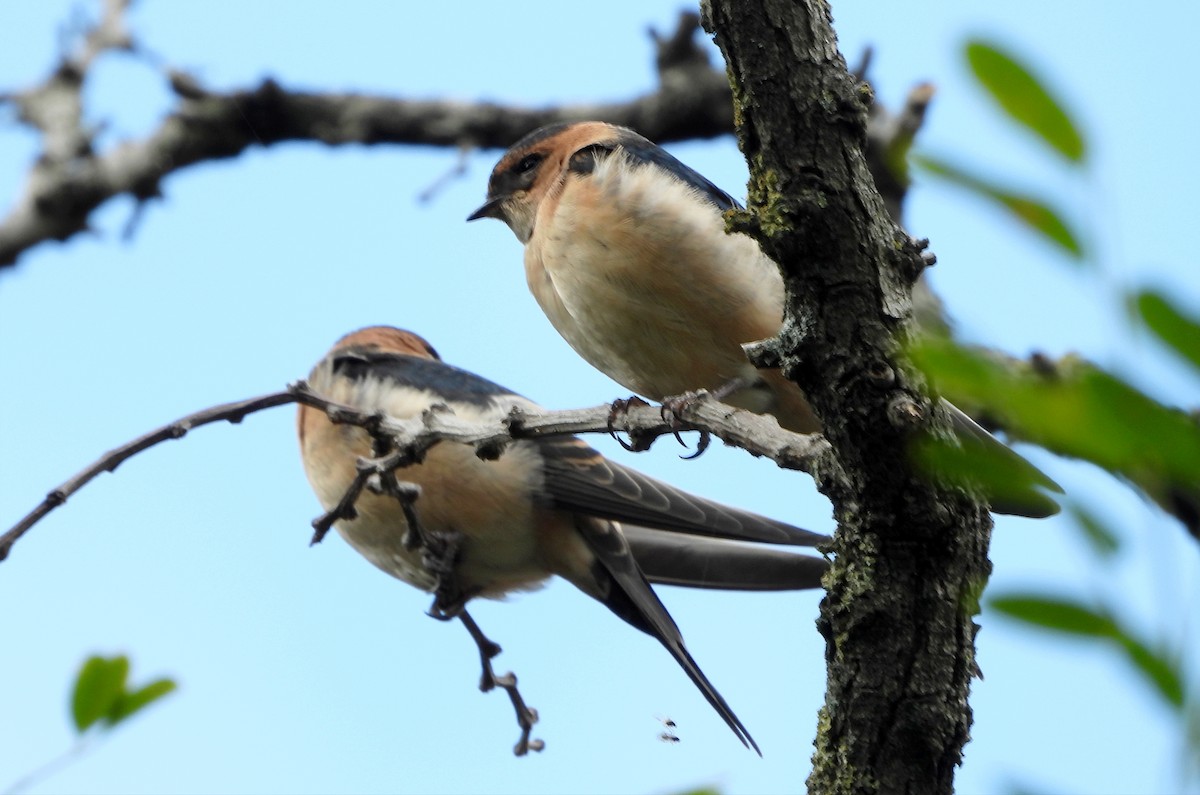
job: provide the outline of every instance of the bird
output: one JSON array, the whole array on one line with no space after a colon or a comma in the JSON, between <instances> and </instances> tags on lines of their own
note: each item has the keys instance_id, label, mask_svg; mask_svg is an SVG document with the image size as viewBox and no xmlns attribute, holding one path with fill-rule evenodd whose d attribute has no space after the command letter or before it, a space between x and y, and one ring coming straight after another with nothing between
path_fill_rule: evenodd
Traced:
<instances>
[{"instance_id":1,"label":"bird","mask_svg":"<svg viewBox=\"0 0 1200 795\"><path fill-rule=\"evenodd\" d=\"M778 335L783 323L785 291L780 269L747 234L726 234L724 212L742 207L734 197L632 129L597 121L548 125L523 136L502 155L490 175L486 200L467 220L493 218L505 222L523 246L526 284L552 325L577 353L622 386L649 399L665 401L703 389L742 409L774 415L784 429L800 433L820 432L821 425L801 388L776 369L756 369L741 346ZM1014 485L990 496L992 510L1040 518L1057 512L1060 506L1042 490L1062 492L1056 483L950 403L942 400L960 442L999 465Z\"/></svg>"},{"instance_id":2,"label":"bird","mask_svg":"<svg viewBox=\"0 0 1200 795\"><path fill-rule=\"evenodd\" d=\"M554 575L562 577L633 626L659 640L742 743L761 754L753 738L689 653L677 626L654 591L652 584L745 590L794 590L817 588L828 565L825 559L780 548L827 543L829 537L695 496L609 460L576 436L514 440L496 461L481 460L472 445L444 442L429 449L421 462L401 470L397 477L420 487L415 507L423 532L457 534L461 540L452 575L465 598L497 598L538 587ZM466 421L495 421L507 417L514 407L538 412L538 405L478 375L443 362L429 342L414 333L389 326L370 326L346 335L316 364L307 380L312 391L331 401L405 420L442 405ZM400 503L389 496L364 491L355 504L353 518L339 518L334 526L343 539L381 571L427 592L437 588L437 577L404 539L409 526ZM339 503L356 474L356 459L373 454L372 437L360 427L332 423L325 412L305 405L298 412L298 435L304 469L319 502L328 511Z\"/></svg>"}]
</instances>

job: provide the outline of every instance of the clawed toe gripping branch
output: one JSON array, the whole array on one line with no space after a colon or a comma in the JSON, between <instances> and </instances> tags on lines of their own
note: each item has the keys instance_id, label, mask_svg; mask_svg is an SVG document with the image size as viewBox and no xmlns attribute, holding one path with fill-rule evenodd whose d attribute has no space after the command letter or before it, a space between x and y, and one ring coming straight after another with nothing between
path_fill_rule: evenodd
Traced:
<instances>
[{"instance_id":1,"label":"clawed toe gripping branch","mask_svg":"<svg viewBox=\"0 0 1200 795\"><path fill-rule=\"evenodd\" d=\"M626 420L634 409L640 410L652 407L648 402L637 396L613 400L608 414L606 432L626 450L632 452L642 452L649 449L661 434L670 433L682 447L688 446L680 434L684 431L695 430L700 434L695 452L681 457L685 460L695 459L706 451L711 441L711 434L706 428L693 426L685 420L684 414L693 402L706 398L710 394L703 390L697 392L689 392L678 396L665 398L658 408L658 416L662 423L662 429L645 430L635 427L626 427L627 441L618 435L616 426L618 419Z\"/></svg>"}]
</instances>

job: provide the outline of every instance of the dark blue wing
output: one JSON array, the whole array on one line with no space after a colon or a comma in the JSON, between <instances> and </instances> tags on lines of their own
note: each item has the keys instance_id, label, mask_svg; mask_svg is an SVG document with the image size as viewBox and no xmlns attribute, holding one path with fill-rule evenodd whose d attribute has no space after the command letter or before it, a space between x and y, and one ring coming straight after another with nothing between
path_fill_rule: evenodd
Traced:
<instances>
[{"instance_id":1,"label":"dark blue wing","mask_svg":"<svg viewBox=\"0 0 1200 795\"><path fill-rule=\"evenodd\" d=\"M556 437L536 441L543 458L545 494L557 508L646 527L703 536L786 545L813 546L827 542L829 537L687 493L609 460L576 437Z\"/></svg>"},{"instance_id":2,"label":"dark blue wing","mask_svg":"<svg viewBox=\"0 0 1200 795\"><path fill-rule=\"evenodd\" d=\"M568 164L569 171L581 174L592 173L598 155L605 156L618 148L622 149L633 162L657 167L671 174L688 186L694 189L707 201L722 212L733 209L742 209L742 204L699 173L680 161L661 147L631 130L613 127L613 136L603 141L590 144L573 153Z\"/></svg>"},{"instance_id":3,"label":"dark blue wing","mask_svg":"<svg viewBox=\"0 0 1200 795\"><path fill-rule=\"evenodd\" d=\"M680 161L664 149L639 135L623 135L619 140L619 144L633 160L653 165L668 171L690 187L694 188L707 200L723 212L732 209L743 209L742 205L734 198L696 171Z\"/></svg>"},{"instance_id":4,"label":"dark blue wing","mask_svg":"<svg viewBox=\"0 0 1200 795\"><path fill-rule=\"evenodd\" d=\"M401 354L349 348L334 355L333 368L335 373L356 380L372 377L389 380L397 384L417 389L433 391L447 399L485 407L492 405L495 399L516 394L510 390L477 375L437 360Z\"/></svg>"}]
</instances>

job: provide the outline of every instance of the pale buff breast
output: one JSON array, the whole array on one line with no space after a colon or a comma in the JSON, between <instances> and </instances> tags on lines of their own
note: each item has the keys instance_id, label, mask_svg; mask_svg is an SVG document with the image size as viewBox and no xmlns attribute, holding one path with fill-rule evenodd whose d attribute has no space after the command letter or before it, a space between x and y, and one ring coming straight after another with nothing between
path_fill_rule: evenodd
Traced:
<instances>
[{"instance_id":1,"label":"pale buff breast","mask_svg":"<svg viewBox=\"0 0 1200 795\"><path fill-rule=\"evenodd\" d=\"M498 461L481 461L468 446L446 443L431 448L422 464L398 470L397 477L422 487L415 509L424 528L433 532L461 532L463 543L458 572L459 583L466 589L493 596L518 588L535 587L549 575L538 551L532 493L540 487L541 471L540 459L530 445L513 445ZM337 522L336 529L352 547L380 569L419 588L430 591L435 581L422 567L419 550L406 549L401 542L407 528L393 498L364 492L356 504L358 515L354 520ZM327 510L338 503L355 474L355 457L371 455L370 437L361 429L330 424L322 413L308 411L304 436L306 472L322 504ZM355 384L340 378L324 378L314 371L313 388L332 399L382 411L399 419L415 416L439 400L434 394L410 389L398 390L369 379ZM453 408L466 420L476 420L489 413L461 403Z\"/></svg>"},{"instance_id":2,"label":"pale buff breast","mask_svg":"<svg viewBox=\"0 0 1200 795\"><path fill-rule=\"evenodd\" d=\"M528 285L554 326L584 358L628 388L655 399L699 388L714 388L739 375L754 374L739 345L777 333L782 317L782 282L777 269L747 236L725 234L721 215L681 183L648 167L631 167L616 155L602 161L590 176L568 179L556 201L545 206L525 255ZM710 355L694 355L701 348Z\"/></svg>"}]
</instances>

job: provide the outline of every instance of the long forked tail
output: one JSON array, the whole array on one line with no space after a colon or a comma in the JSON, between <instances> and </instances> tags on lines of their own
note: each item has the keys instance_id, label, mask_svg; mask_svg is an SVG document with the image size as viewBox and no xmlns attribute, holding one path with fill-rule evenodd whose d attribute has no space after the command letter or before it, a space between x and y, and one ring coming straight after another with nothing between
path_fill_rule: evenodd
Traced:
<instances>
[{"instance_id":1,"label":"long forked tail","mask_svg":"<svg viewBox=\"0 0 1200 795\"><path fill-rule=\"evenodd\" d=\"M600 593L595 595L611 610L629 623L659 640L742 743L760 755L761 751L747 730L686 649L679 629L641 571L618 525L610 521L582 516L577 522L577 527L596 555L600 571L592 572L600 582Z\"/></svg>"}]
</instances>

